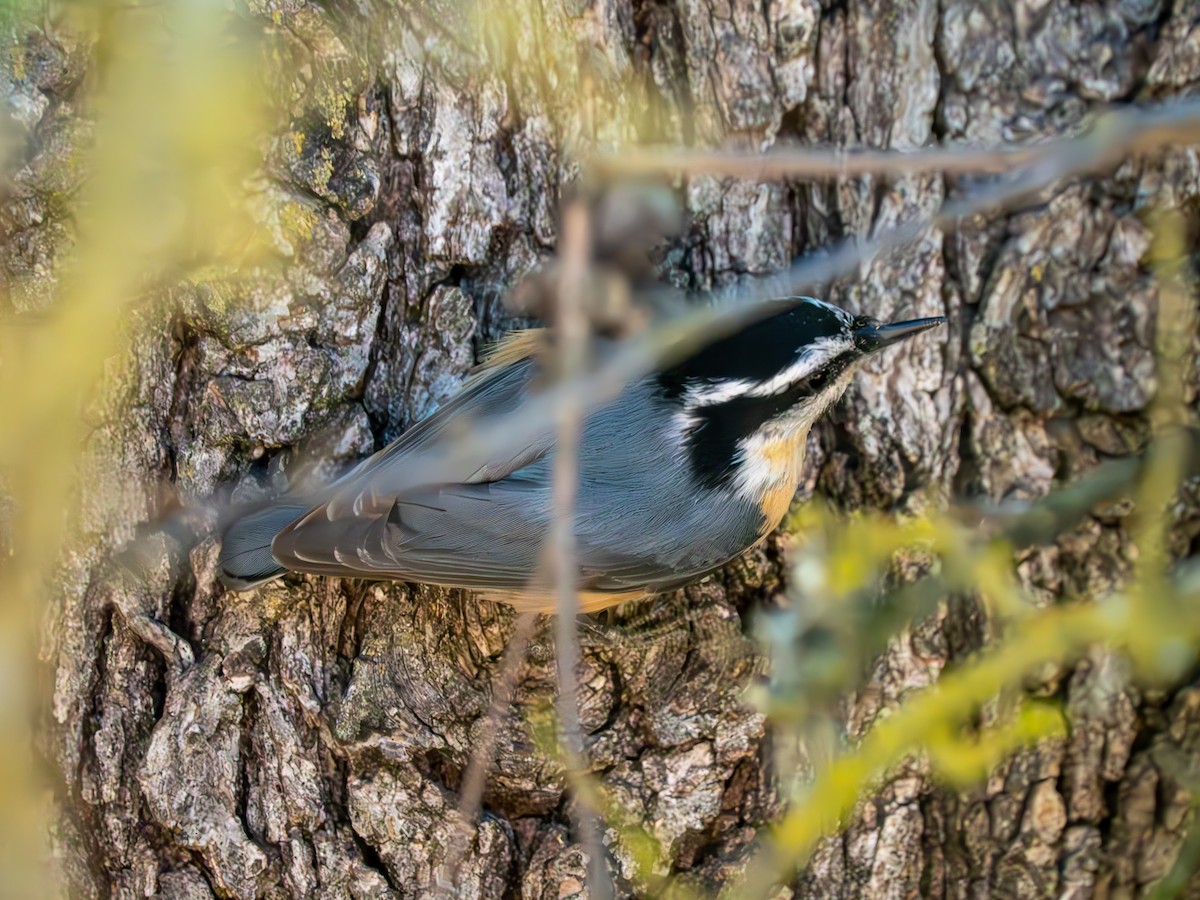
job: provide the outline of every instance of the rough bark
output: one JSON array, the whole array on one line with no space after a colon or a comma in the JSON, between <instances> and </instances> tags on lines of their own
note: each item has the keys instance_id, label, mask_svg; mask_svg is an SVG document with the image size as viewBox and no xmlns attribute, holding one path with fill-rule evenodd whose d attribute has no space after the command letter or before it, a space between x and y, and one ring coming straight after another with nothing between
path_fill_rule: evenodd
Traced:
<instances>
[{"instance_id":1,"label":"rough bark","mask_svg":"<svg viewBox=\"0 0 1200 900\"><path fill-rule=\"evenodd\" d=\"M269 189L285 201L273 226L282 273L175 289L167 316L143 315L128 354L108 374L131 399L89 433L83 496L120 495L117 507L81 503L80 546L66 561L47 621L43 658L51 685L40 748L57 780L56 853L71 890L80 896L420 896L447 853L461 773L476 739L512 614L459 592L293 578L248 595L219 591L211 539L145 584L112 579L103 560L165 504L163 482L185 502L237 482L244 497L281 482L289 458L353 459L386 442L453 393L485 344L512 322L501 296L554 250L558 198L577 173L567 143L635 127L599 121L578 134L570 83L527 83L456 63L457 8L290 4L249 10L290 55L278 92L292 119L271 150ZM803 500L817 491L839 506L917 510L953 496L1037 497L1107 455L1125 455L1143 443L1154 378L1155 285L1146 265L1148 211L1160 203L1192 211L1200 192L1200 158L1180 147L1162 157L1056 186L1035 204L929 235L826 291L832 301L879 316L947 314L950 334L874 361L812 441ZM902 148L1029 139L1072 131L1109 101L1164 99L1200 87L1200 7L1154 0L1094 2L594 0L554 17L599 73L628 85L619 98L650 135L700 144L801 142ZM1133 896L1168 870L1189 816L1189 796L1152 754L1164 746L1200 763L1200 690L1139 690L1117 657L1101 652L1044 680L1071 713L1071 736L1019 753L976 789L939 786L919 760L904 766L817 855L793 887L798 896ZM664 845L663 867L717 887L776 808L765 720L743 701L743 687L759 665L740 628L745 610L782 590L780 539L676 599L622 613L637 639L585 646L582 716L592 768ZM688 227L668 251L659 276L701 289L785 267L796 254L930 212L956 186L939 177L861 178L830 184L757 184L702 177L681 185ZM69 155L88 135L73 106L90 51L53 32L30 34L5 74L8 108L29 139L0 215L2 268L17 312L34 312L71 244ZM579 892L587 865L571 836L559 771L530 736L553 692L553 655L544 629L531 652L486 796L487 814L464 867L467 896L563 897ZM852 735L986 639L983 613L969 604L949 608L895 641L844 710ZM1127 574L1134 551L1120 508L1023 557L1019 575L1046 600L1105 592ZM1190 553L1198 526L1194 493L1177 508L1176 555ZM305 90L332 71L352 86L333 98ZM353 59L366 46L378 65L362 72ZM518 37L512 52L533 60L539 49Z\"/></svg>"}]
</instances>

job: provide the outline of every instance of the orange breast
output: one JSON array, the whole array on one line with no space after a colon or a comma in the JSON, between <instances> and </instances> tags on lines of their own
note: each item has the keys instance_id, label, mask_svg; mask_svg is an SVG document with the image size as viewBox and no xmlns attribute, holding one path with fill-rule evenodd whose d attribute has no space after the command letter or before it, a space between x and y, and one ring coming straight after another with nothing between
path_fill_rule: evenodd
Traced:
<instances>
[{"instance_id":1,"label":"orange breast","mask_svg":"<svg viewBox=\"0 0 1200 900\"><path fill-rule=\"evenodd\" d=\"M783 435L763 442L757 449L756 458L771 474L761 499L761 508L765 519L759 536L766 536L776 528L788 511L800 481L807 435L801 432Z\"/></svg>"}]
</instances>

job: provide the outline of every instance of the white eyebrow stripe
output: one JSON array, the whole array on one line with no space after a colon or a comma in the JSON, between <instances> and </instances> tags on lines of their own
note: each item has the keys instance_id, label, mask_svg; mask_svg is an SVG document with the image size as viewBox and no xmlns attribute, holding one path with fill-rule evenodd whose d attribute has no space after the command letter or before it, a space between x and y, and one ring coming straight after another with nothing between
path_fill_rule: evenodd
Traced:
<instances>
[{"instance_id":1,"label":"white eyebrow stripe","mask_svg":"<svg viewBox=\"0 0 1200 900\"><path fill-rule=\"evenodd\" d=\"M839 320L846 324L852 323L853 315L846 310L819 299L802 295L799 299L812 305L820 307L832 313L837 316Z\"/></svg>"},{"instance_id":2,"label":"white eyebrow stripe","mask_svg":"<svg viewBox=\"0 0 1200 900\"><path fill-rule=\"evenodd\" d=\"M793 364L767 381L756 384L749 393L753 396L769 396L782 392L811 374L828 362L850 348L849 342L839 337L824 337L818 339L806 348Z\"/></svg>"},{"instance_id":3,"label":"white eyebrow stripe","mask_svg":"<svg viewBox=\"0 0 1200 900\"><path fill-rule=\"evenodd\" d=\"M688 387L684 404L686 409L693 409L699 407L718 405L737 398L749 395L758 383L750 380L731 380L708 385Z\"/></svg>"},{"instance_id":4,"label":"white eyebrow stripe","mask_svg":"<svg viewBox=\"0 0 1200 900\"><path fill-rule=\"evenodd\" d=\"M802 352L790 366L763 382L746 379L733 380L689 388L685 398L685 408L689 409L717 405L742 397L767 397L780 394L810 375L827 362L850 349L851 345L846 339L835 336L817 339Z\"/></svg>"}]
</instances>

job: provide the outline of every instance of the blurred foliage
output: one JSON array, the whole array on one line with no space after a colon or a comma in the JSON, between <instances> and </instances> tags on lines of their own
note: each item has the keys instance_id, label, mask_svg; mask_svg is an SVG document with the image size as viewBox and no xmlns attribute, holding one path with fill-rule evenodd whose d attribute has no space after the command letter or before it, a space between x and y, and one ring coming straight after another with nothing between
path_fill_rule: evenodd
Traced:
<instances>
[{"instance_id":1,"label":"blurred foliage","mask_svg":"<svg viewBox=\"0 0 1200 900\"><path fill-rule=\"evenodd\" d=\"M923 754L935 774L957 787L983 778L1007 755L1023 745L1064 734L1071 724L1050 702L1026 699L1021 690L1046 664L1069 665L1098 644L1127 654L1141 683L1174 685L1195 665L1200 647L1200 568L1191 560L1176 571L1168 549L1171 504L1200 451L1186 388L1195 374L1191 351L1197 324L1197 307L1188 269L1182 216L1164 213L1156 219L1151 261L1159 274L1160 302L1157 333L1158 391L1151 416L1156 432L1139 465L1112 463L1065 491L1014 515L1000 508L965 526L947 514L906 522L868 513L845 521L812 505L792 522L798 545L791 561L791 611L769 618L760 632L772 655L772 682L761 702L782 734L810 750L825 744L827 753L789 796L787 809L730 895L758 897L808 859L819 838L836 830L870 789L908 756ZM853 742L838 732L836 700L857 687L874 651L895 634L894 606L912 615L933 611L907 602L902 588L879 600L880 576L914 548L939 569L919 584L929 598L958 594L979 597L1001 637L961 667L945 672L933 686L908 698ZM1135 543L1138 553L1133 577L1120 593L1043 608L1019 586L1013 566L1024 537L1052 540L1101 503L1120 493L1126 478L1135 498ZM984 706L998 697L1008 699L985 729L976 720Z\"/></svg>"},{"instance_id":2,"label":"blurred foliage","mask_svg":"<svg viewBox=\"0 0 1200 900\"><path fill-rule=\"evenodd\" d=\"M1013 749L1062 734L1071 725L1052 702L1026 697L1020 688L1046 664L1069 664L1096 643L1126 652L1139 679L1170 685L1195 664L1200 637L1200 572L1175 568L1167 550L1168 508L1193 450L1178 426L1191 424L1182 386L1191 376L1188 341L1195 332L1195 293L1186 270L1182 223L1166 214L1156 222L1155 266L1161 279L1159 400L1153 415L1156 435L1143 464L1123 462L1030 510L986 510L968 521L951 514L907 521L867 513L847 519L814 505L795 516L790 607L761 620L758 634L772 660L771 680L753 695L771 719L788 776L786 809L731 895L760 896L807 859L818 840L845 822L859 800L907 757L920 754L938 776L957 786L979 779ZM282 221L285 231L303 230L303 216L270 208L257 181L277 115L279 68L289 64L267 40L219 4L190 0L163 4L110 1L37 8L96 59L80 111L92 130L66 181L80 186L62 198L74 224L73 247L52 297L43 297L37 317L0 315L0 476L14 503L9 555L0 573L0 790L9 803L0 821L0 893L35 894L44 830L29 752L31 646L47 582L68 536L85 404L100 402L105 363L136 339L138 327L162 328L161 310L130 317L171 284L201 271L207 279L267 264L264 224ZM533 97L562 124L569 156L600 144L672 138L630 62L582 44L559 6L491 1L473 13L486 66L464 52L464 74L503 77L515 98ZM862 681L872 659L912 618L932 613L948 594L978 598L994 621L999 640L856 736L842 733L837 702ZM1136 480L1138 560L1134 579L1115 595L1044 608L1021 587L1013 571L1014 552L1031 540L1046 540ZM625 849L632 874L648 891L661 892L664 862L651 826L635 820L592 779L580 778L575 789L589 794ZM315 95L330 122L339 121L362 67L349 62L317 85ZM0 27L19 33L35 8L11 1L0 7ZM899 560L913 581L884 592ZM463 52L455 38L413 52ZM1200 842L1193 834L1180 860L1200 858ZM1003 700L982 725L980 710L999 696ZM0 151L20 153L11 134ZM19 55L19 36L3 49Z\"/></svg>"},{"instance_id":3,"label":"blurred foliage","mask_svg":"<svg viewBox=\"0 0 1200 900\"><path fill-rule=\"evenodd\" d=\"M149 302L166 286L202 268L211 274L252 262L263 245L247 199L261 159L259 148L268 109L258 75L259 47L236 30L234 18L220 4L194 0L166 4L114 1L45 6L6 4L3 23L10 29L4 49L18 78L25 36L52 26L54 41L71 43L66 53L84 50L96 61L78 98L78 116L90 133L64 161L62 211L72 224L72 246L49 296L38 297L39 315L0 313L0 469L13 501L10 556L0 570L0 656L4 689L0 706L0 794L8 800L0 824L0 893L15 896L37 895L46 825L32 826L41 802L30 774L31 658L37 617L42 613L47 576L56 564L71 523L84 422L82 407L121 403L104 379L106 365L135 342L141 326L161 331L168 313ZM19 159L19 137L10 133L2 143ZM11 283L11 293L45 288Z\"/></svg>"},{"instance_id":4,"label":"blurred foliage","mask_svg":"<svg viewBox=\"0 0 1200 900\"><path fill-rule=\"evenodd\" d=\"M935 776L956 789L981 781L1007 756L1038 741L1065 737L1072 725L1058 702L1029 693L1048 666L1062 669L1100 645L1127 656L1137 682L1162 687L1177 685L1200 660L1200 563L1172 559L1168 546L1176 491L1200 461L1200 439L1187 394L1198 363L1191 355L1198 314L1183 237L1186 223L1180 215L1163 213L1155 219L1151 264L1159 275L1161 304L1156 338L1159 388L1151 415L1155 435L1141 457L1111 461L1037 503L958 508L906 520L874 511L846 517L814 500L790 518L788 605L758 617L757 638L771 661L769 682L750 688L749 698L767 714L774 734L785 809L782 819L768 828L740 878L722 895L751 898L766 897L808 860L818 841L846 824L857 806L908 758L921 757ZM873 659L916 620L932 614L950 597L968 597L983 605L997 640L854 735L844 730L842 699L866 683ZM1134 499L1134 537L1137 554L1133 577L1120 591L1104 597L1083 597L1048 607L1019 583L1015 566L1021 550L1033 543L1052 543L1089 514L1130 493ZM576 778L575 790L592 798L630 860L640 890L660 894L668 867L650 824L635 822L616 812L621 806L595 779ZM1175 867L1156 890L1156 896L1177 896L1200 863L1200 841L1191 830ZM672 897L693 896L693 887L683 875L669 882ZM1197 779L1185 773L1179 781L1190 786Z\"/></svg>"},{"instance_id":5,"label":"blurred foliage","mask_svg":"<svg viewBox=\"0 0 1200 900\"><path fill-rule=\"evenodd\" d=\"M477 45L486 49L487 70L504 79L516 102L532 100L551 115L564 138L568 155L577 158L598 143L622 143L634 139L647 124L639 119L647 108L645 91L639 91L628 61L617 47L596 47L579 39L566 4L545 4L532 0L481 0L472 7L470 16Z\"/></svg>"}]
</instances>

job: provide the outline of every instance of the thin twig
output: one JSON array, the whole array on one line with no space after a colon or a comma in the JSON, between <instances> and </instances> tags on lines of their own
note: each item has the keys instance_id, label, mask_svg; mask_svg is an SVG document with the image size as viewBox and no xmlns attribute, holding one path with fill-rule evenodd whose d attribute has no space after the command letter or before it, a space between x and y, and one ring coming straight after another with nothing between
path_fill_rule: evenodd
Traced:
<instances>
[{"instance_id":1,"label":"thin twig","mask_svg":"<svg viewBox=\"0 0 1200 900\"><path fill-rule=\"evenodd\" d=\"M799 178L817 179L851 177L873 174L901 175L931 173L999 173L1026 164L1055 149L1057 144L1009 145L994 148L936 147L907 151L892 150L788 147L757 155L735 150L708 150L657 148L638 148L597 154L590 160L600 173L608 177L639 177L675 173L697 176L729 177L759 181Z\"/></svg>"},{"instance_id":2,"label":"thin twig","mask_svg":"<svg viewBox=\"0 0 1200 900\"><path fill-rule=\"evenodd\" d=\"M511 705L519 678L519 671L529 645L537 618L534 613L522 613L516 618L513 631L510 635L494 679L492 698L478 743L474 747L460 787L458 827L443 868L444 876L437 885L437 896L454 896L458 887L461 867L470 843L476 832L489 770L493 761L500 732Z\"/></svg>"},{"instance_id":3,"label":"thin twig","mask_svg":"<svg viewBox=\"0 0 1200 900\"><path fill-rule=\"evenodd\" d=\"M612 896L596 810L586 793L573 788L586 770L579 712L579 692L577 674L580 656L576 622L579 611L577 551L575 534L576 502L579 480L579 442L586 408L585 395L577 394L559 406L552 476L554 507L548 545L552 555L556 595L556 654L559 687L557 705L562 734L564 754L574 802L577 835L588 856L588 895L602 900ZM589 341L589 326L583 305L589 274L590 241L587 210L579 199L568 205L563 214L562 245L563 271L556 310L555 351L561 378L568 379L586 370Z\"/></svg>"},{"instance_id":4,"label":"thin twig","mask_svg":"<svg viewBox=\"0 0 1200 900\"><path fill-rule=\"evenodd\" d=\"M910 150L786 147L759 154L720 149L630 148L594 154L590 161L599 174L609 177L641 177L670 174L722 176L753 180L775 180L785 178L827 179L875 174L894 176L934 173L952 174L999 173L1062 154L1079 141L1075 138L1057 138L1034 144L1009 144L991 147L939 146ZM1200 139L1200 102L1192 99L1150 108L1125 108L1098 118L1097 129L1114 158L1156 149L1169 142L1185 143Z\"/></svg>"}]
</instances>

